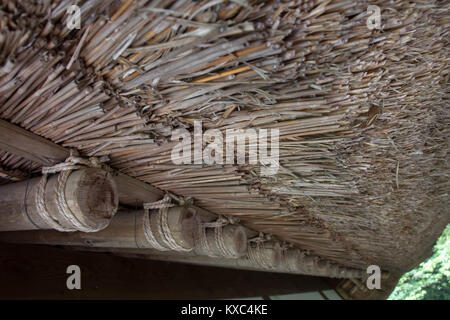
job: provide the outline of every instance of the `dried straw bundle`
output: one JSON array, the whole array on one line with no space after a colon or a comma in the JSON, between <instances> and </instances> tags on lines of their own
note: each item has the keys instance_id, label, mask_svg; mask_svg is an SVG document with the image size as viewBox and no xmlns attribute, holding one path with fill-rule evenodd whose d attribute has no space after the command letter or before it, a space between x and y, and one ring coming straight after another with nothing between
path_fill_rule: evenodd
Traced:
<instances>
[{"instance_id":1,"label":"dried straw bundle","mask_svg":"<svg viewBox=\"0 0 450 320\"><path fill-rule=\"evenodd\" d=\"M88 155L110 155L112 166L160 188L184 196L193 196L199 205L215 213L239 217L246 226L276 236L316 255L357 269L375 263L386 269L405 269L420 260L449 219L445 157L448 152L448 63L449 3L440 1L374 1L381 8L382 29L368 30L367 2L342 0L280 1L81 1L82 30L70 32L65 25L65 0L34 4L3 0L0 10L0 72L0 116L45 137ZM280 128L280 169L274 177L262 177L257 166L230 166L174 165L169 155L175 143L169 140L174 128L192 128L193 120L202 120L205 129Z\"/></svg>"}]
</instances>

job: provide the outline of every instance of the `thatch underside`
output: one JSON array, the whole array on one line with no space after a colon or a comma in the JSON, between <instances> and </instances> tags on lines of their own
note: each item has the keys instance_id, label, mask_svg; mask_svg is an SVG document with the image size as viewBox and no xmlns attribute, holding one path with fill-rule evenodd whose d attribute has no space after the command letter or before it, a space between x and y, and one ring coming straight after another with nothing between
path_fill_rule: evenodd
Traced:
<instances>
[{"instance_id":1,"label":"thatch underside","mask_svg":"<svg viewBox=\"0 0 450 320\"><path fill-rule=\"evenodd\" d=\"M40 164L31 161L5 151L0 151L0 180L0 184L4 183L20 181L24 180L32 176L37 173L40 173Z\"/></svg>"},{"instance_id":2,"label":"thatch underside","mask_svg":"<svg viewBox=\"0 0 450 320\"><path fill-rule=\"evenodd\" d=\"M65 11L59 6L52 7L47 25L38 23L48 14L48 9L12 1L1 6L0 21L3 30L0 55L0 117L51 140L90 156L109 156L111 166L152 185L179 195L194 197L197 205L215 213L236 216L248 227L274 235L314 254L350 266L363 268L372 263L388 270L405 270L422 260L449 219L448 142L449 104L448 100L450 5L447 1L376 1L370 3L380 6L383 30L369 30L366 25L368 4L364 1L290 1L248 1L249 7L238 5L246 1L212 2L211 1L82 1L82 29L70 32L63 24ZM220 166L174 165L169 157L175 142L170 142L171 130L181 127L193 130L193 120L203 120L203 129L256 128L280 128L280 169L276 176L262 177L257 166ZM37 166L0 152L1 167L28 172Z\"/></svg>"}]
</instances>

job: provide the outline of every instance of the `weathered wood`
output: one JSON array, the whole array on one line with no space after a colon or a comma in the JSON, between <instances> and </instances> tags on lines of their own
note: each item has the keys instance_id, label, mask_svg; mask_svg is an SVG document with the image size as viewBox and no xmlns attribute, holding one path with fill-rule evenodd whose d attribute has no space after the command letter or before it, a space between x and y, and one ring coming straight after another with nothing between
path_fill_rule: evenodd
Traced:
<instances>
[{"instance_id":1,"label":"weathered wood","mask_svg":"<svg viewBox=\"0 0 450 320\"><path fill-rule=\"evenodd\" d=\"M272 269L283 268L282 261L282 250L279 243L275 241L269 241L261 244L261 245L252 243L254 244L249 245L248 251L248 255L249 259L253 265L259 266L268 269Z\"/></svg>"},{"instance_id":2,"label":"weathered wood","mask_svg":"<svg viewBox=\"0 0 450 320\"><path fill-rule=\"evenodd\" d=\"M298 262L301 267L296 270L288 270L282 262L279 265L269 268L256 264L247 257L242 257L237 259L221 258L217 258L206 256L193 255L188 253L183 253L171 251L164 252L151 249L134 249L112 248L98 248L76 247L77 250L82 250L101 252L110 252L124 257L133 258L139 258L153 260L184 263L198 265L220 267L244 270L296 274L327 277L334 278L361 278L365 275L363 271L350 268L339 267L340 271L338 274L326 273L322 272L319 268L306 269L305 265L309 262L303 258Z\"/></svg>"},{"instance_id":3,"label":"weathered wood","mask_svg":"<svg viewBox=\"0 0 450 320\"><path fill-rule=\"evenodd\" d=\"M151 202L156 201L162 198L164 194L162 191L146 183L129 176L119 172L113 177L117 185L119 194L123 194L136 199L140 202Z\"/></svg>"},{"instance_id":4,"label":"weathered wood","mask_svg":"<svg viewBox=\"0 0 450 320\"><path fill-rule=\"evenodd\" d=\"M244 227L236 225L227 225L225 226L220 226L213 228L206 228L203 232L200 228L196 237L196 245L195 252L200 255L205 255L213 257L219 257L236 258L244 256L247 252L247 234Z\"/></svg>"},{"instance_id":5,"label":"weathered wood","mask_svg":"<svg viewBox=\"0 0 450 320\"><path fill-rule=\"evenodd\" d=\"M267 272L287 273L298 274L298 272L288 271L278 267L270 269L255 265L246 256L238 259L222 258L217 258L206 256L196 256L182 253L170 252L162 252L150 249L128 250L113 248L109 248L108 252L111 252L120 256L132 258L132 257L153 260L163 261L184 263L198 265L220 267L244 270ZM78 247L79 250L89 249L91 248L82 248Z\"/></svg>"},{"instance_id":6,"label":"weathered wood","mask_svg":"<svg viewBox=\"0 0 450 320\"><path fill-rule=\"evenodd\" d=\"M27 159L41 164L46 166L50 166L63 161L69 156L69 151L64 148L28 131L1 119L0 121L0 149L4 150L23 157Z\"/></svg>"},{"instance_id":7,"label":"weathered wood","mask_svg":"<svg viewBox=\"0 0 450 320\"><path fill-rule=\"evenodd\" d=\"M40 244L97 247L108 247L141 248L149 247L146 243L143 227L143 210L137 211L123 211L119 210L107 228L101 231L93 233L74 232L66 233L51 230L41 231L11 232L0 233L0 237L3 242L18 243Z\"/></svg>"},{"instance_id":8,"label":"weathered wood","mask_svg":"<svg viewBox=\"0 0 450 320\"><path fill-rule=\"evenodd\" d=\"M69 172L66 182L59 179L61 174L53 175L49 177L44 185L41 177L34 178L28 180L0 186L0 231L28 230L39 229L50 229L55 228L62 231L72 231L81 230L87 232L97 231L106 227L118 208L118 195L116 185L110 174L102 170L91 168ZM38 190L43 187L42 193ZM68 204L66 209L64 203Z\"/></svg>"},{"instance_id":9,"label":"weathered wood","mask_svg":"<svg viewBox=\"0 0 450 320\"><path fill-rule=\"evenodd\" d=\"M287 269L283 263L273 267L269 268L256 264L247 257L242 257L237 259L221 258L217 258L206 256L196 256L172 251L168 252L163 252L150 249L142 249L128 250L113 248L109 248L108 251L126 257L139 257L145 259L185 263L199 265L256 271L286 273L307 275L334 278L362 278L366 275L362 270L358 270L350 268L339 267L339 273L325 272L316 266L315 268L306 268L305 266L310 259L314 259L314 257L299 257L297 269ZM82 248L78 247L79 250L89 249L91 248Z\"/></svg>"},{"instance_id":10,"label":"weathered wood","mask_svg":"<svg viewBox=\"0 0 450 320\"><path fill-rule=\"evenodd\" d=\"M184 263L198 265L228 268L234 269L267 272L285 273L301 275L319 276L333 278L364 278L366 275L364 271L340 266L336 268L340 271L336 273L326 271L317 264L318 260L317 257L312 256L298 255L299 260L296 263L297 269L288 269L285 264L281 262L276 266L269 268L256 264L246 256L236 259L220 257L212 257L204 255L197 255L192 252L158 251L158 250L147 248L134 249L130 248L96 247L97 248L82 246L73 246L72 248L82 251L103 252L109 252L121 256L131 258L137 258L162 261ZM384 273L382 277L387 277ZM315 263L310 265L313 260Z\"/></svg>"},{"instance_id":11,"label":"weathered wood","mask_svg":"<svg viewBox=\"0 0 450 320\"><path fill-rule=\"evenodd\" d=\"M4 150L17 155L46 166L50 166L64 161L70 156L70 151L50 141L28 131L20 127L0 119L0 150ZM163 195L162 191L148 184L119 172L117 172L114 177L119 193L140 201L141 202L151 202L160 199Z\"/></svg>"},{"instance_id":12,"label":"weathered wood","mask_svg":"<svg viewBox=\"0 0 450 320\"><path fill-rule=\"evenodd\" d=\"M142 210L129 211L125 210L120 210L111 221L108 227L98 232L92 233L76 232L64 233L51 230L41 231L7 232L0 234L0 238L3 242L58 245L97 247L130 248L151 248L169 250L161 238L169 236L163 231L168 231L176 243L188 248L193 248L194 244L194 231L196 227L195 209L188 209L184 207L175 207L169 209L168 216L168 230L160 231L155 222L150 226L149 214ZM151 211L150 218L158 216L155 211ZM155 239L157 242L155 246Z\"/></svg>"}]
</instances>

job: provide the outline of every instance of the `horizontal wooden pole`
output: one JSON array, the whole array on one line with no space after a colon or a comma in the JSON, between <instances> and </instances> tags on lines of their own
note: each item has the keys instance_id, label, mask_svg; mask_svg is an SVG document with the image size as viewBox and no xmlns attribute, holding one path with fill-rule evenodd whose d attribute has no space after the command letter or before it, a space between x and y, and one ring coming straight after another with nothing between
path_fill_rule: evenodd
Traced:
<instances>
[{"instance_id":1,"label":"horizontal wooden pole","mask_svg":"<svg viewBox=\"0 0 450 320\"><path fill-rule=\"evenodd\" d=\"M161 261L184 263L189 264L207 266L228 268L242 270L295 274L334 278L363 278L365 275L364 271L343 267L339 267L339 274L332 273L327 270L322 269L315 265L307 270L303 269L294 270L286 268L286 265L283 263L278 266L269 269L252 263L246 256L238 259L216 258L196 255L192 253L185 253L170 251L165 252L147 248L134 249L128 248L91 248L79 246L75 246L74 249L82 251L104 252L108 252L116 254L120 256L131 258L137 258ZM300 260L301 265L308 262Z\"/></svg>"},{"instance_id":2,"label":"horizontal wooden pole","mask_svg":"<svg viewBox=\"0 0 450 320\"><path fill-rule=\"evenodd\" d=\"M142 211L132 211L118 213L108 228L99 232L88 234L80 232L72 233L63 233L51 231L6 232L0 234L0 241L9 243L42 244L70 246L82 251L109 252L126 257L185 263L191 264L257 271L286 273L328 277L333 278L362 278L366 276L364 271L337 265L331 262L312 256L302 254L296 249L290 249L282 252L280 257L276 258L277 263L263 264L251 258L248 254L239 258L212 257L197 254L197 250L186 252L179 252L172 250L162 251L151 246L147 241L143 230ZM270 252L259 252L267 258L271 257Z\"/></svg>"},{"instance_id":3,"label":"horizontal wooden pole","mask_svg":"<svg viewBox=\"0 0 450 320\"><path fill-rule=\"evenodd\" d=\"M164 192L148 184L137 179L122 173L118 172L114 177L115 182L116 182L119 194L127 196L134 199L139 200L139 205L142 202L153 202L163 198ZM133 205L133 202L128 202L125 204ZM120 202L126 202L125 200Z\"/></svg>"},{"instance_id":4,"label":"horizontal wooden pole","mask_svg":"<svg viewBox=\"0 0 450 320\"><path fill-rule=\"evenodd\" d=\"M52 142L11 123L4 120L0 120L0 149L22 157L45 166L50 166L64 161L70 156L70 151ZM126 202L130 204L137 200L141 203L155 201L161 199L164 193L160 190L148 184L137 179L119 172L115 172L114 179L117 185L119 194L129 197Z\"/></svg>"},{"instance_id":5,"label":"horizontal wooden pole","mask_svg":"<svg viewBox=\"0 0 450 320\"><path fill-rule=\"evenodd\" d=\"M20 127L3 120L0 120L0 149L22 157L45 166L50 166L63 161L70 155L69 151L62 147Z\"/></svg>"},{"instance_id":6,"label":"horizontal wooden pole","mask_svg":"<svg viewBox=\"0 0 450 320\"><path fill-rule=\"evenodd\" d=\"M157 216L156 212L150 211L150 214L143 210L120 210L111 221L107 227L97 232L88 233L82 232L60 232L52 230L40 230L28 231L6 232L0 233L0 240L4 242L18 243L79 246L96 247L137 248L155 248L161 250L172 250L171 246L168 246L164 240L170 238L173 243L189 250L193 250L194 246L194 235L198 225L194 210L183 207L171 207L167 214L167 226L165 229L157 227L158 221L153 219Z\"/></svg>"},{"instance_id":7,"label":"horizontal wooden pole","mask_svg":"<svg viewBox=\"0 0 450 320\"><path fill-rule=\"evenodd\" d=\"M129 211L119 210L106 229L94 233L74 232L60 232L52 230L43 230L8 232L4 232L0 233L0 241L8 243L31 244L63 245L70 246L103 247L134 248L145 246L145 236L143 230L143 210Z\"/></svg>"}]
</instances>

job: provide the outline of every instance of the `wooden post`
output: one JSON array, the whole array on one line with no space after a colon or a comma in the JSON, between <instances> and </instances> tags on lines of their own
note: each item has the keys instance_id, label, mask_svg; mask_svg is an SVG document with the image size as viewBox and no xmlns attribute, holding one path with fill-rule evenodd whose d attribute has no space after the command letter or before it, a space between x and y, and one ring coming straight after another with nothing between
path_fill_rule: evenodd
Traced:
<instances>
[{"instance_id":1,"label":"wooden post","mask_svg":"<svg viewBox=\"0 0 450 320\"><path fill-rule=\"evenodd\" d=\"M55 229L61 231L77 231L94 232L105 228L118 209L118 195L116 186L110 174L102 170L90 168L69 172L67 179L61 179L62 173L50 176L46 179L39 177L15 183L0 186L0 231L8 231L42 229Z\"/></svg>"}]
</instances>

